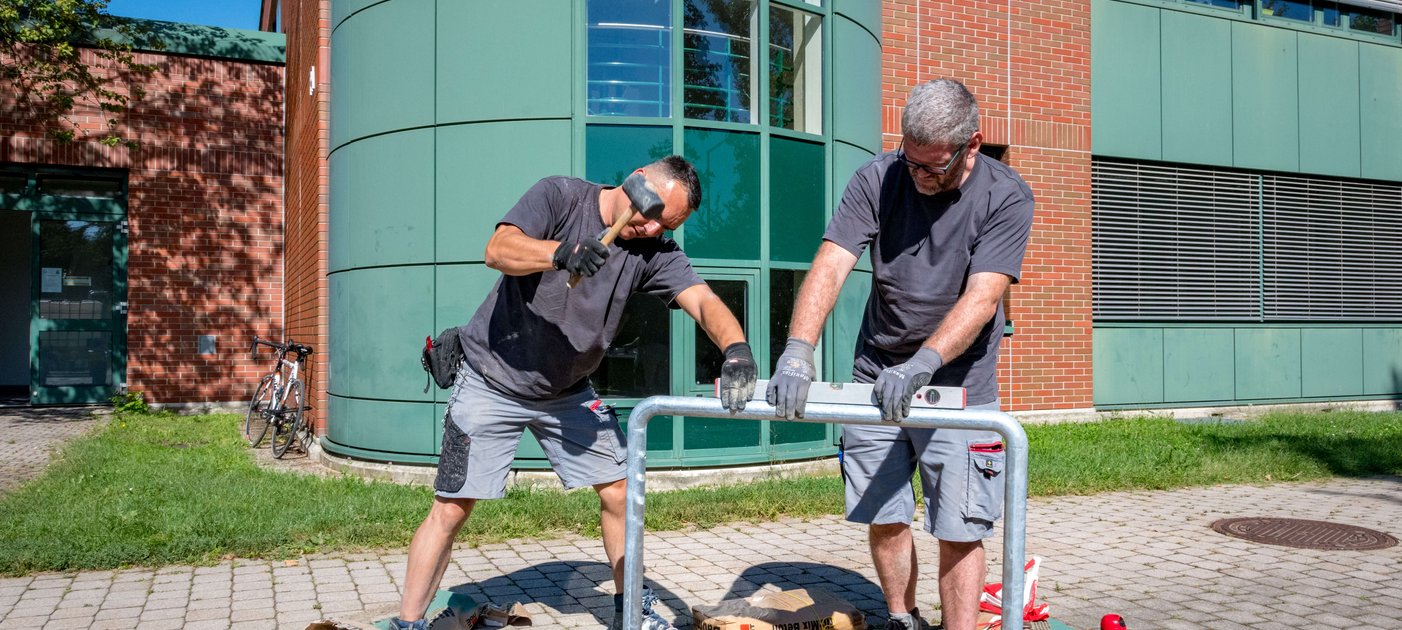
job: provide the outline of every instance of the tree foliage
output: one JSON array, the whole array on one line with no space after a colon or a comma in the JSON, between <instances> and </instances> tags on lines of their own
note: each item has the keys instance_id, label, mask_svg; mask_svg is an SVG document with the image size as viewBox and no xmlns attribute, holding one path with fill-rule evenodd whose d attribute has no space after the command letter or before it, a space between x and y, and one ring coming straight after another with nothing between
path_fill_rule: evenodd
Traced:
<instances>
[{"instance_id":1,"label":"tree foliage","mask_svg":"<svg viewBox=\"0 0 1402 630\"><path fill-rule=\"evenodd\" d=\"M51 137L68 143L87 133L75 118L74 110L81 103L91 104L106 119L98 142L110 146L135 146L135 141L121 135L121 116L131 101L143 97L138 79L153 73L155 67L137 63L133 52L135 43L151 49L160 49L156 42L148 42L149 34L139 23L109 16L106 11L108 0L0 0L0 80L12 88L16 112L40 123ZM100 62L90 66L82 60L82 49L92 50Z\"/></svg>"}]
</instances>

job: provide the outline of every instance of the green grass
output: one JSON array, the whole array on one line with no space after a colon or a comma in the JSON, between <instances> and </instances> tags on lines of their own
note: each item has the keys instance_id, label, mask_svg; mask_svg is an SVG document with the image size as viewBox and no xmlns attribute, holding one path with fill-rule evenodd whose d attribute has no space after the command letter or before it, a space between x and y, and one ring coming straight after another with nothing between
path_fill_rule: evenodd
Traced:
<instances>
[{"instance_id":1,"label":"green grass","mask_svg":"<svg viewBox=\"0 0 1402 630\"><path fill-rule=\"evenodd\" d=\"M71 443L44 475L0 499L0 573L213 562L223 557L290 557L303 553L404 547L429 506L431 490L347 477L321 478L264 470L255 465L237 433L239 419L229 415L191 416L120 415L94 433ZM1187 425L1163 419L1115 420L1097 423L1029 427L1031 495L1081 494L1118 490L1402 473L1402 413L1333 413L1304 415L1279 414L1244 424ZM650 494L647 511L648 531L840 513L843 483L835 476L758 481L740 486ZM597 500L592 493L517 488L503 500L481 502L459 540L480 543L573 532L597 535Z\"/></svg>"}]
</instances>

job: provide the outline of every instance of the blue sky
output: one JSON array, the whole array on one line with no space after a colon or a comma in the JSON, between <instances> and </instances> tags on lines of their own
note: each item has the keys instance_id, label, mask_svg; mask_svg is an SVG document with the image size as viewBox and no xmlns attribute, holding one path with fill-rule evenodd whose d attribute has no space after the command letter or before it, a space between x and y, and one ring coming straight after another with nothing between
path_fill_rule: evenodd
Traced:
<instances>
[{"instance_id":1,"label":"blue sky","mask_svg":"<svg viewBox=\"0 0 1402 630\"><path fill-rule=\"evenodd\" d=\"M261 4L260 0L109 0L108 13L120 16L161 20L206 25L256 30Z\"/></svg>"}]
</instances>

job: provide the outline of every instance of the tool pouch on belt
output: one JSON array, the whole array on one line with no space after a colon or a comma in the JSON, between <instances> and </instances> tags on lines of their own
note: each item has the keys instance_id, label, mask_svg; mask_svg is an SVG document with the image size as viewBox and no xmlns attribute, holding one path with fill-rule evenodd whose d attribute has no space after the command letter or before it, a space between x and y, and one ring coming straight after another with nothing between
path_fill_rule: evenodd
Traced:
<instances>
[{"instance_id":1,"label":"tool pouch on belt","mask_svg":"<svg viewBox=\"0 0 1402 630\"><path fill-rule=\"evenodd\" d=\"M426 337L425 344L421 357L421 365L433 382L445 390L453 385L457 371L465 357L459 327L451 327L442 331L437 338ZM428 392L430 385L426 383L424 393Z\"/></svg>"}]
</instances>

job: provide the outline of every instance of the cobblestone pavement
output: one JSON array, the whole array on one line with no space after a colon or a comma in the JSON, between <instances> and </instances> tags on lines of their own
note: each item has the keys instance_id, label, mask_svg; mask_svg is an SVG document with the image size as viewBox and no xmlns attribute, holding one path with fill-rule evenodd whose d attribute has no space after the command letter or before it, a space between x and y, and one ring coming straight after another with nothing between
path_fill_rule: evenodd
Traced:
<instances>
[{"instance_id":1,"label":"cobblestone pavement","mask_svg":"<svg viewBox=\"0 0 1402 630\"><path fill-rule=\"evenodd\" d=\"M1028 507L1028 552L1044 558L1038 600L1050 603L1053 617L1079 629L1094 629L1105 612L1121 613L1133 629L1402 628L1402 545L1376 551L1327 552L1256 544L1220 535L1208 526L1221 517L1269 516L1323 520L1372 528L1402 538L1402 478L1386 477L1256 486L1242 485L1031 500ZM237 559L206 567L177 566L0 577L0 628L290 628L299 630L315 619L395 610L406 560L402 549L377 553L304 557L294 561ZM662 598L662 613L688 629L689 607L768 589L818 586L837 593L878 618L885 612L868 556L864 529L835 517L756 524L735 524L702 531L649 533L645 545L648 581ZM599 627L611 620L611 585L601 545L594 539L566 538L457 548L443 584L484 601L522 601L533 614L535 627ZM0 492L33 475L48 459L49 448L97 423L83 410L0 409ZM915 536L921 560L920 605L927 616L936 615L935 541L920 531ZM990 581L998 581L1001 532L990 543Z\"/></svg>"},{"instance_id":2,"label":"cobblestone pavement","mask_svg":"<svg viewBox=\"0 0 1402 630\"><path fill-rule=\"evenodd\" d=\"M53 450L68 440L81 434L99 422L90 408L0 408L0 496L40 473L50 460Z\"/></svg>"}]
</instances>

